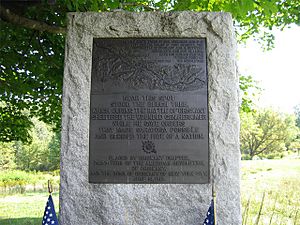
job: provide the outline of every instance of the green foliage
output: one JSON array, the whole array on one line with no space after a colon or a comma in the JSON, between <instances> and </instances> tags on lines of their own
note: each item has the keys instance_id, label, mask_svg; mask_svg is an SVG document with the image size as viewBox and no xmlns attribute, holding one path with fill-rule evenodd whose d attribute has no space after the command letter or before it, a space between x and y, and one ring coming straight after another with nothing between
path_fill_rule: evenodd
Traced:
<instances>
[{"instance_id":1,"label":"green foliage","mask_svg":"<svg viewBox=\"0 0 300 225\"><path fill-rule=\"evenodd\" d=\"M284 157L284 152L271 152L266 154L264 154L266 155L262 154L262 158L271 159L280 159Z\"/></svg>"},{"instance_id":2,"label":"green foliage","mask_svg":"<svg viewBox=\"0 0 300 225\"><path fill-rule=\"evenodd\" d=\"M251 37L255 38L264 44L265 49L269 50L273 47L274 35L272 35L272 30L274 27L278 27L282 29L290 24L294 23L300 25L300 5L299 1L295 0L282 1L278 0L255 0L257 1L249 0L204 0L206 1L198 0L176 0L173 6L175 10L182 10L205 11L219 11L230 12L234 19L236 33L239 41L244 41Z\"/></svg>"},{"instance_id":3,"label":"green foliage","mask_svg":"<svg viewBox=\"0 0 300 225\"><path fill-rule=\"evenodd\" d=\"M287 145L289 145L296 137L298 130L295 125L295 117L288 115L283 115L279 113L269 109L264 110L256 111L250 113L242 112L240 113L241 123L241 134L240 132L241 150L242 154L250 155L251 160L254 156L261 155L277 154L275 152L282 152L287 149Z\"/></svg>"},{"instance_id":4,"label":"green foliage","mask_svg":"<svg viewBox=\"0 0 300 225\"><path fill-rule=\"evenodd\" d=\"M18 106L12 104L8 102L7 104L0 104L0 140L4 142L9 142L13 140L17 140L30 143L29 142L31 141L31 137L29 133L29 130L32 126L32 121L31 123L29 116L25 114L27 113L21 112L24 110L19 110Z\"/></svg>"},{"instance_id":5,"label":"green foliage","mask_svg":"<svg viewBox=\"0 0 300 225\"><path fill-rule=\"evenodd\" d=\"M0 141L0 170L14 169L16 167L15 162L15 154L12 142L8 143L1 143Z\"/></svg>"},{"instance_id":6,"label":"green foliage","mask_svg":"<svg viewBox=\"0 0 300 225\"><path fill-rule=\"evenodd\" d=\"M2 170L4 171L0 171L0 189L4 193L24 193L27 187L27 190L30 186L35 191L38 189L42 189L47 190L48 179L49 180L50 180L53 187L54 185L55 189L58 189L59 183L59 177L56 173L40 172L33 171L29 172L18 170Z\"/></svg>"},{"instance_id":7,"label":"green foliage","mask_svg":"<svg viewBox=\"0 0 300 225\"><path fill-rule=\"evenodd\" d=\"M253 111L255 106L254 102L256 97L260 94L261 89L258 85L258 82L253 79L252 76L248 75L249 76L240 76L239 83L239 87L241 92L242 100L240 110L244 112L249 112Z\"/></svg>"},{"instance_id":8,"label":"green foliage","mask_svg":"<svg viewBox=\"0 0 300 225\"><path fill-rule=\"evenodd\" d=\"M294 110L296 118L296 124L299 129L300 129L300 104L296 105L298 106L295 106ZM299 138L300 140L300 137Z\"/></svg>"},{"instance_id":9,"label":"green foliage","mask_svg":"<svg viewBox=\"0 0 300 225\"><path fill-rule=\"evenodd\" d=\"M34 125L30 132L32 139L31 143L24 143L20 141L8 142L0 142L0 168L5 170L10 169L19 169L29 171L50 171L59 169L60 143L60 133L53 133L49 125L47 125L43 122L39 121L34 117L31 121Z\"/></svg>"},{"instance_id":10,"label":"green foliage","mask_svg":"<svg viewBox=\"0 0 300 225\"><path fill-rule=\"evenodd\" d=\"M0 136L2 141L6 141L19 140L25 142L30 142L28 130L33 126L29 118L35 116L46 123L54 125L55 130L60 130L61 101L63 66L64 36L57 34L52 34L44 32L43 33L18 27L1 21L0 32L6 35L1 35L0 44L0 100L6 104L0 106L1 113L0 120L1 125ZM48 11L42 12L37 9L35 13L28 12L34 17L46 19ZM48 20L53 19L55 23L54 15L48 14Z\"/></svg>"},{"instance_id":11,"label":"green foliage","mask_svg":"<svg viewBox=\"0 0 300 225\"><path fill-rule=\"evenodd\" d=\"M58 170L60 165L60 144L61 136L60 132L52 136L52 138L49 143L48 146L48 167L47 169L51 171Z\"/></svg>"},{"instance_id":12,"label":"green foliage","mask_svg":"<svg viewBox=\"0 0 300 225\"><path fill-rule=\"evenodd\" d=\"M0 101L5 103L0 108L0 128L0 140L5 142L16 140L24 142L30 142L30 135L27 131L31 128L30 118L34 116L40 120L52 125L58 132L60 128L63 69L64 47L65 35L44 32L25 28L20 25L14 25L2 19L0 29ZM138 12L155 10L164 11L191 10L196 12L203 11L219 11L230 12L233 16L236 33L239 41L243 41L251 37L255 37L266 45L266 49L270 49L273 44L274 37L271 32L274 27L284 28L290 24L300 24L299 20L300 4L298 0L255 0L172 0L149 1L125 0L121 1L115 0L58 0L52 5L48 5L46 0L39 4L27 5L20 10L11 6L11 9L17 15L50 25L64 27L66 23L66 13L72 11L93 11L97 12L110 11L121 8L125 10ZM252 101L246 98L242 109L249 110Z\"/></svg>"},{"instance_id":13,"label":"green foliage","mask_svg":"<svg viewBox=\"0 0 300 225\"><path fill-rule=\"evenodd\" d=\"M291 134L290 135L285 141L285 145L286 149L290 149L292 143L299 141L300 141L300 130L297 126L296 122L296 118L295 115L291 114L293 115L287 115L285 118L284 123L288 125L287 128L287 133Z\"/></svg>"},{"instance_id":14,"label":"green foliage","mask_svg":"<svg viewBox=\"0 0 300 225\"><path fill-rule=\"evenodd\" d=\"M53 135L50 131L46 124L41 122L34 118L34 122L35 126L33 130L31 130L32 142L29 144L24 144L18 141L15 145L16 153L16 160L17 168L23 170L36 170L43 171L48 170L48 145Z\"/></svg>"},{"instance_id":15,"label":"green foliage","mask_svg":"<svg viewBox=\"0 0 300 225\"><path fill-rule=\"evenodd\" d=\"M242 154L241 156L241 160L251 160L252 159L250 155L248 154Z\"/></svg>"},{"instance_id":16,"label":"green foliage","mask_svg":"<svg viewBox=\"0 0 300 225\"><path fill-rule=\"evenodd\" d=\"M35 176L32 174L27 173L24 171L5 171L5 173L1 172L0 173L0 187L4 187L6 189L10 187L16 187L21 190L21 192L22 194L25 190L25 185L26 185L30 183L35 183Z\"/></svg>"},{"instance_id":17,"label":"green foliage","mask_svg":"<svg viewBox=\"0 0 300 225\"><path fill-rule=\"evenodd\" d=\"M292 141L289 147L290 150L293 151L300 151L300 139L298 138L294 140L293 139L293 143Z\"/></svg>"}]
</instances>

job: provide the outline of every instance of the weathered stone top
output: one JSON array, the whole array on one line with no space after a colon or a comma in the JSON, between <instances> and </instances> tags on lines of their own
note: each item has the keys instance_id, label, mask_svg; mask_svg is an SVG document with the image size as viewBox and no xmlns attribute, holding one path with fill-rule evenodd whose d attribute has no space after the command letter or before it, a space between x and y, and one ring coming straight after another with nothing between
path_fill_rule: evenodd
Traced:
<instances>
[{"instance_id":1,"label":"weathered stone top","mask_svg":"<svg viewBox=\"0 0 300 225\"><path fill-rule=\"evenodd\" d=\"M159 12L144 12L136 13L119 11L117 12L91 13L69 13L69 29L76 28L77 31L85 32L85 31L96 37L175 37L198 37L205 36L207 31L212 32L215 37L228 40L228 35L232 35L232 24L231 15L228 13L196 13L187 11L179 12L171 12L167 13Z\"/></svg>"}]
</instances>

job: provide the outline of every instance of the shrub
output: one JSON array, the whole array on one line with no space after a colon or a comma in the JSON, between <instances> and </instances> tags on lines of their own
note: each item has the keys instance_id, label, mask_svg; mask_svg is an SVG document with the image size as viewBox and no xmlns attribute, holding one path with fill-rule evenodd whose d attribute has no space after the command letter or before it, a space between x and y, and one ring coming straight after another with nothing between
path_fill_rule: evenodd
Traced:
<instances>
[{"instance_id":1,"label":"shrub","mask_svg":"<svg viewBox=\"0 0 300 225\"><path fill-rule=\"evenodd\" d=\"M27 187L30 185L33 190L36 191L37 186L43 187L43 189L47 189L47 184L48 180L51 180L51 182L55 189L59 184L59 176L50 174L49 173L32 171L33 172L27 172L19 170L3 170L5 171L0 171L0 188L4 189L4 192L13 192L24 193Z\"/></svg>"}]
</instances>

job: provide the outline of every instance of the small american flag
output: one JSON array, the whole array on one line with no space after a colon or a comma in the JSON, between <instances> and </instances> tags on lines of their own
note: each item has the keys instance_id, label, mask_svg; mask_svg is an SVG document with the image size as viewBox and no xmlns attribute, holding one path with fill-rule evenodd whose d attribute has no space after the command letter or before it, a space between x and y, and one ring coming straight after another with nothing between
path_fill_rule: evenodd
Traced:
<instances>
[{"instance_id":1,"label":"small american flag","mask_svg":"<svg viewBox=\"0 0 300 225\"><path fill-rule=\"evenodd\" d=\"M203 225L215 225L214 220L214 202L215 201L211 200L211 204L206 215L206 217L203 223Z\"/></svg>"},{"instance_id":2,"label":"small american flag","mask_svg":"<svg viewBox=\"0 0 300 225\"><path fill-rule=\"evenodd\" d=\"M59 225L57 217L55 211L53 200L51 194L50 194L46 205L42 222L42 225Z\"/></svg>"}]
</instances>

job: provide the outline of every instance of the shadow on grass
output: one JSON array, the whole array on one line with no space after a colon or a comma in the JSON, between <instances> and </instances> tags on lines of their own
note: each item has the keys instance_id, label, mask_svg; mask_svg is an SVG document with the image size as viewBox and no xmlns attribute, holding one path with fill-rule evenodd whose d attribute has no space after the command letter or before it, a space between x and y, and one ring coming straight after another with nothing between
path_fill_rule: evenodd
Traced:
<instances>
[{"instance_id":1,"label":"shadow on grass","mask_svg":"<svg viewBox=\"0 0 300 225\"><path fill-rule=\"evenodd\" d=\"M3 225L41 225L42 223L42 218L13 218L11 219L0 219L0 224Z\"/></svg>"}]
</instances>

